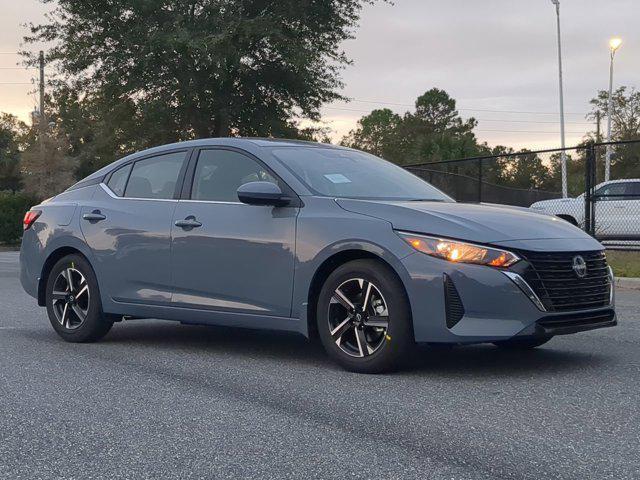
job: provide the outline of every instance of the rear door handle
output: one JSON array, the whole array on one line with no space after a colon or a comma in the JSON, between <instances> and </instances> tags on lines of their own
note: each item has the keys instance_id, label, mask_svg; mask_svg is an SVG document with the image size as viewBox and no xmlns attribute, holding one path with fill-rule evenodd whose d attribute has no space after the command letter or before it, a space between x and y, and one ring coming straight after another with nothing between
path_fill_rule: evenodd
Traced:
<instances>
[{"instance_id":1,"label":"rear door handle","mask_svg":"<svg viewBox=\"0 0 640 480\"><path fill-rule=\"evenodd\" d=\"M180 227L185 229L189 229L196 228L202 226L202 223L196 220L194 216L188 216L183 220L179 220L175 222L175 226Z\"/></svg>"},{"instance_id":2,"label":"rear door handle","mask_svg":"<svg viewBox=\"0 0 640 480\"><path fill-rule=\"evenodd\" d=\"M99 210L95 210L92 212L83 214L82 217L84 220L96 222L98 221L105 220L106 216L102 214L101 214Z\"/></svg>"}]
</instances>

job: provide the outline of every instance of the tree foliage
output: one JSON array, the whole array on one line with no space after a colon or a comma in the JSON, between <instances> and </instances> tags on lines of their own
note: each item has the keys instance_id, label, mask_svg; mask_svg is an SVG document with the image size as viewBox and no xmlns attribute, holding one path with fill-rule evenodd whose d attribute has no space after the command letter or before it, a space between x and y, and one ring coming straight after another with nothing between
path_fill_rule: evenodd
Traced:
<instances>
[{"instance_id":1,"label":"tree foliage","mask_svg":"<svg viewBox=\"0 0 640 480\"><path fill-rule=\"evenodd\" d=\"M21 140L27 129L27 126L13 115L2 113L0 116L0 191L8 190L14 193L22 188L22 176L20 170L20 155L22 147Z\"/></svg>"},{"instance_id":2,"label":"tree foliage","mask_svg":"<svg viewBox=\"0 0 640 480\"><path fill-rule=\"evenodd\" d=\"M612 92L612 141L626 141L640 139L640 92L634 89L623 86ZM619 145L614 147L614 154L611 161L611 179L626 178L640 178L640 142L626 145ZM588 118L592 120L596 119L599 113L601 119L607 119L608 100L609 98L608 91L599 91L597 96L590 101L592 108ZM603 178L604 162L600 160L598 167L600 174L599 178ZM605 152L601 151L599 156L604 160Z\"/></svg>"},{"instance_id":3,"label":"tree foliage","mask_svg":"<svg viewBox=\"0 0 640 480\"><path fill-rule=\"evenodd\" d=\"M6 192L0 192L0 244L8 244L12 245L19 242L23 232L22 220L25 212L29 210L34 205L38 203L38 199L21 192L16 193Z\"/></svg>"},{"instance_id":4,"label":"tree foliage","mask_svg":"<svg viewBox=\"0 0 640 480\"><path fill-rule=\"evenodd\" d=\"M357 128L349 133L342 141L343 145L368 151L401 165L415 163L465 157L478 154L480 150L473 129L477 123L473 118L464 121L458 114L455 100L442 90L433 88L416 99L414 112L406 112L402 117L388 109L375 110L359 120Z\"/></svg>"},{"instance_id":5,"label":"tree foliage","mask_svg":"<svg viewBox=\"0 0 640 480\"><path fill-rule=\"evenodd\" d=\"M31 196L41 200L56 195L70 186L74 183L74 170L75 162L68 154L68 145L65 138L54 130L44 137L44 146L40 145L40 139L30 141L28 148L21 154L21 168L24 184L24 191Z\"/></svg>"},{"instance_id":6,"label":"tree foliage","mask_svg":"<svg viewBox=\"0 0 640 480\"><path fill-rule=\"evenodd\" d=\"M311 132L299 130L296 118L319 119L319 108L323 103L342 98L338 91L342 86L339 70L349 62L340 44L351 37L363 5L376 0L99 0L89 2L78 0L59 0L49 23L32 26L27 42L50 42L55 46L47 53L47 61L58 65L60 82L53 93L60 118L68 132L71 152L80 158L79 174L83 174L112 160L115 155L152 145L199 137L239 135L245 136L308 137Z\"/></svg>"}]
</instances>

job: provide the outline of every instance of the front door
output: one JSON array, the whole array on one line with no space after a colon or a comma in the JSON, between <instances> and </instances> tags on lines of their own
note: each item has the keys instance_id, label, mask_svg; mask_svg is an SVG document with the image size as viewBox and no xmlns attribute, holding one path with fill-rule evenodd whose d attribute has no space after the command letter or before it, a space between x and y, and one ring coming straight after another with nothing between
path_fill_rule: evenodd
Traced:
<instances>
[{"instance_id":1,"label":"front door","mask_svg":"<svg viewBox=\"0 0 640 480\"><path fill-rule=\"evenodd\" d=\"M152 304L169 304L171 299L170 263L171 241L171 221L178 202L176 188L187 154L186 150L148 157L126 165L113 172L105 183L99 185L90 203L83 207L80 213L81 230L95 258L94 267L97 271L103 296L115 301Z\"/></svg>"},{"instance_id":2,"label":"front door","mask_svg":"<svg viewBox=\"0 0 640 480\"><path fill-rule=\"evenodd\" d=\"M598 238L615 238L620 239L637 237L640 232L640 190L640 182L623 181L610 183L598 189L596 193L595 214L595 233Z\"/></svg>"},{"instance_id":3,"label":"front door","mask_svg":"<svg viewBox=\"0 0 640 480\"><path fill-rule=\"evenodd\" d=\"M187 198L179 201L173 217L172 244L173 305L230 312L285 317L290 317L293 285L297 207L250 206L239 202L236 191L240 185L253 181L271 181L282 184L267 168L255 159L237 151L225 149L203 149L199 153L190 178L191 184Z\"/></svg>"}]
</instances>

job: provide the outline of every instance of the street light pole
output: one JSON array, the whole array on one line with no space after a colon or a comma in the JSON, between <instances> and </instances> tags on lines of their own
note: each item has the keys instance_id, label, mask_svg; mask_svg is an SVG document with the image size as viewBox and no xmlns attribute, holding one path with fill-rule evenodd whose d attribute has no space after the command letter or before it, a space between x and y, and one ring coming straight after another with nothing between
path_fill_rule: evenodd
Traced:
<instances>
[{"instance_id":1,"label":"street light pole","mask_svg":"<svg viewBox=\"0 0 640 480\"><path fill-rule=\"evenodd\" d=\"M612 38L609 43L610 49L610 63L609 88L607 108L607 142L611 142L611 130L613 106L613 101L612 97L613 91L613 70L615 53L622 43L621 38ZM610 177L610 170L612 149L610 144L607 144L606 148L605 171L605 181L609 181Z\"/></svg>"},{"instance_id":2,"label":"street light pole","mask_svg":"<svg viewBox=\"0 0 640 480\"><path fill-rule=\"evenodd\" d=\"M559 76L559 92L560 114L560 122L561 144L562 151L561 154L562 186L562 194L564 199L568 196L567 181L567 160L566 153L564 149L566 145L565 140L565 126L564 113L563 90L562 59L561 37L560 20L560 5L559 0L550 0L556 7L557 27L558 58Z\"/></svg>"}]
</instances>

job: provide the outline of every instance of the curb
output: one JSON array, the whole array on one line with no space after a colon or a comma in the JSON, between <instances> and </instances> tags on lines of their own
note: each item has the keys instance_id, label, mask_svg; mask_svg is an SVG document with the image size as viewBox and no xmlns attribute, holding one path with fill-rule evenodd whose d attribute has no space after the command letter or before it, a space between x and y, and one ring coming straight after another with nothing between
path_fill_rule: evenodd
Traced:
<instances>
[{"instance_id":1,"label":"curb","mask_svg":"<svg viewBox=\"0 0 640 480\"><path fill-rule=\"evenodd\" d=\"M616 287L618 288L636 290L640 290L640 278L633 278L617 277L615 280Z\"/></svg>"}]
</instances>

